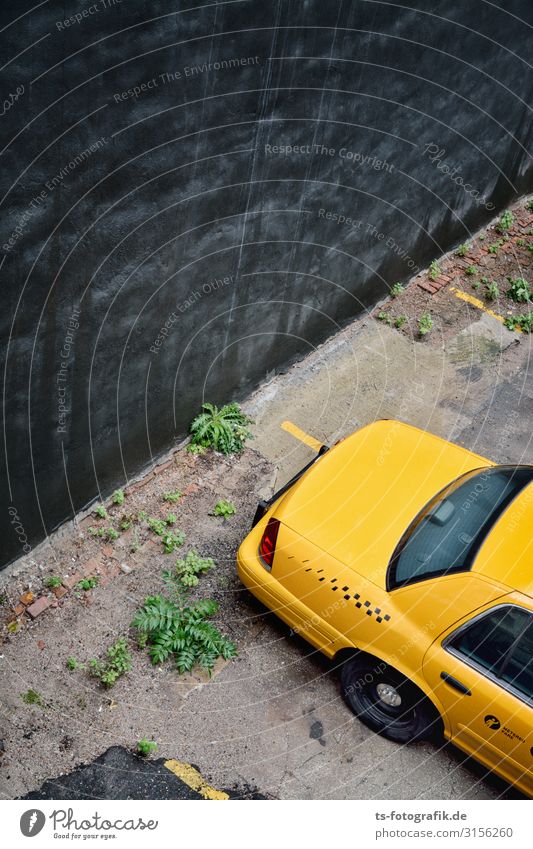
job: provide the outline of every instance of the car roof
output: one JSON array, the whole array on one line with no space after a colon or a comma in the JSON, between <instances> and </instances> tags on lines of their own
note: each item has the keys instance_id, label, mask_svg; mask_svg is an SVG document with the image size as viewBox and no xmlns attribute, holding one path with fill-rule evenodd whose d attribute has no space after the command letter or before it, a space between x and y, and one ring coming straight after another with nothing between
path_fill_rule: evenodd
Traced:
<instances>
[{"instance_id":1,"label":"car roof","mask_svg":"<svg viewBox=\"0 0 533 849\"><path fill-rule=\"evenodd\" d=\"M522 490L500 517L484 541L473 563L472 571L503 584L533 598L533 481Z\"/></svg>"}]
</instances>

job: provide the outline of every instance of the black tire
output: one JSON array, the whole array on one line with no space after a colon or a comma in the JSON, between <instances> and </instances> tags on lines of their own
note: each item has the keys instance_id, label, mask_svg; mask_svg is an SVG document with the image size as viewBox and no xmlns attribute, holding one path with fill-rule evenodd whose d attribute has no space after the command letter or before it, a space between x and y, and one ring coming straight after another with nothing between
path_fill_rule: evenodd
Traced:
<instances>
[{"instance_id":1,"label":"black tire","mask_svg":"<svg viewBox=\"0 0 533 849\"><path fill-rule=\"evenodd\" d=\"M432 704L419 688L395 669L377 658L362 654L348 659L341 668L341 684L343 698L354 713L368 727L395 742L404 743L427 739L439 733L441 729L440 716ZM383 698L400 699L399 704L393 705L385 702Z\"/></svg>"}]
</instances>

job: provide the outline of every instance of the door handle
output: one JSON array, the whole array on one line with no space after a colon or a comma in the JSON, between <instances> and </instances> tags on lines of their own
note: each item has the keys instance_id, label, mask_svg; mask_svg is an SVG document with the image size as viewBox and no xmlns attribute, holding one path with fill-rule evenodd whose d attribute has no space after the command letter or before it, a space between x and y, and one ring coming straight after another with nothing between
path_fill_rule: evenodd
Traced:
<instances>
[{"instance_id":1,"label":"door handle","mask_svg":"<svg viewBox=\"0 0 533 849\"><path fill-rule=\"evenodd\" d=\"M447 673L443 671L440 676L442 680L446 683L451 687L455 689L464 695L471 696L472 694L470 690L466 686L456 679Z\"/></svg>"}]
</instances>

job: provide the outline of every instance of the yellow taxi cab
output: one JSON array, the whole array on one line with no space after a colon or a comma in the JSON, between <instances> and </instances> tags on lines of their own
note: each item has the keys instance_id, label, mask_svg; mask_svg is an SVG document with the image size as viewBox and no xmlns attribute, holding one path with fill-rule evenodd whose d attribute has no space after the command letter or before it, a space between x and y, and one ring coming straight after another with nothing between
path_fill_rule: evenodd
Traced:
<instances>
[{"instance_id":1,"label":"yellow taxi cab","mask_svg":"<svg viewBox=\"0 0 533 849\"><path fill-rule=\"evenodd\" d=\"M360 429L330 449L324 446L318 456L268 502L261 502L252 530L240 546L237 557L238 575L246 587L295 631L340 666L342 694L348 705L367 726L397 742L426 738L437 731L531 797L533 794L533 465L498 465L465 449L398 421L382 420Z\"/></svg>"}]
</instances>

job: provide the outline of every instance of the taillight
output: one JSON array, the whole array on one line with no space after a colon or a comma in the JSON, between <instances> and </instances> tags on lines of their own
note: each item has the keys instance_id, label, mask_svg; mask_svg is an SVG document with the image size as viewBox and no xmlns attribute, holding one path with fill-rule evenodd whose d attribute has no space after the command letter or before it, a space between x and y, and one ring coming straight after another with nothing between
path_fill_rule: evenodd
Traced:
<instances>
[{"instance_id":1,"label":"taillight","mask_svg":"<svg viewBox=\"0 0 533 849\"><path fill-rule=\"evenodd\" d=\"M275 551L280 522L274 518L270 518L267 524L259 546L259 554L261 559L266 567L271 571Z\"/></svg>"}]
</instances>

